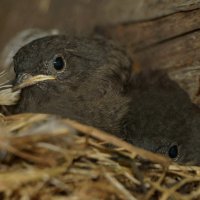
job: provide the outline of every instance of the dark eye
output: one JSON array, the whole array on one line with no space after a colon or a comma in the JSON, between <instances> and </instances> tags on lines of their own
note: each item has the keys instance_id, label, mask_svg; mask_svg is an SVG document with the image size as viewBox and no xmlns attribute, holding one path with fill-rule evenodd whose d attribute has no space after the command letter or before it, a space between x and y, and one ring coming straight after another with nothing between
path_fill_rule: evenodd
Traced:
<instances>
[{"instance_id":1,"label":"dark eye","mask_svg":"<svg viewBox=\"0 0 200 200\"><path fill-rule=\"evenodd\" d=\"M60 57L56 57L53 62L53 64L54 68L58 71L62 70L65 66L65 63L62 57L58 56Z\"/></svg>"},{"instance_id":2,"label":"dark eye","mask_svg":"<svg viewBox=\"0 0 200 200\"><path fill-rule=\"evenodd\" d=\"M168 155L169 157L173 159L175 159L178 155L178 146L177 145L173 145L169 148Z\"/></svg>"}]
</instances>

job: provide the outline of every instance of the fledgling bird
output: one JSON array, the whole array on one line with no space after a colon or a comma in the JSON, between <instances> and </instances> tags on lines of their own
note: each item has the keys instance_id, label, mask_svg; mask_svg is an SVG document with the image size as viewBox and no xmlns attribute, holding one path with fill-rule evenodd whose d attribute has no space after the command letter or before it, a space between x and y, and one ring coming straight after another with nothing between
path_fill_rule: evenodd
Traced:
<instances>
[{"instance_id":1,"label":"fledgling bird","mask_svg":"<svg viewBox=\"0 0 200 200\"><path fill-rule=\"evenodd\" d=\"M56 35L60 32L56 29L46 31L39 29L25 29L17 34L7 43L0 54L0 106L5 105L14 105L17 101L19 98L20 92L19 90L14 92L12 90L12 84L11 84L15 78L14 68L13 61L13 57L20 48L26 44L36 39L51 35Z\"/></svg>"},{"instance_id":2,"label":"fledgling bird","mask_svg":"<svg viewBox=\"0 0 200 200\"><path fill-rule=\"evenodd\" d=\"M102 129L116 135L133 144L151 151L161 153L170 157L179 162L191 162L195 164L200 164L200 120L199 109L190 100L187 94L173 81L168 78L168 76L161 72L154 72L135 74L132 73L132 63L125 51L113 43L101 38L92 39L61 36L50 36L35 40L21 48L14 57L14 63L15 73L17 74L16 83L20 82L21 78L26 75L36 76L37 75L49 75L55 77L55 79L41 82L29 87L23 89L20 100L17 105L13 108L13 113L30 112L38 112L55 114L70 118Z\"/></svg>"}]
</instances>

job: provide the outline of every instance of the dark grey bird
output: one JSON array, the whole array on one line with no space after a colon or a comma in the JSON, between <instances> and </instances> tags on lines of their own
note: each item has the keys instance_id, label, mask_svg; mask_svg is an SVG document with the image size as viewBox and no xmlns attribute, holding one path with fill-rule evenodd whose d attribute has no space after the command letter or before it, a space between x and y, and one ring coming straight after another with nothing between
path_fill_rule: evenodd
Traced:
<instances>
[{"instance_id":1,"label":"dark grey bird","mask_svg":"<svg viewBox=\"0 0 200 200\"><path fill-rule=\"evenodd\" d=\"M20 101L13 109L13 113L30 112L38 112L55 114L70 118L94 126L111 133L133 144L146 149L166 155L179 162L196 164L200 164L200 119L199 108L192 103L186 92L179 87L177 83L169 79L167 75L162 72L144 72L137 74L132 73L132 63L125 51L110 41L100 38L95 38L91 39L62 36L50 36L35 40L21 48L14 57L14 64L15 72L17 76L16 83L20 82L22 76L27 75L35 76L40 74L54 76L55 80L45 81L23 89L21 95Z\"/></svg>"},{"instance_id":2,"label":"dark grey bird","mask_svg":"<svg viewBox=\"0 0 200 200\"><path fill-rule=\"evenodd\" d=\"M15 77L13 62L13 57L20 48L26 44L36 39L44 37L50 35L55 35L59 33L59 31L55 29L47 31L42 30L38 29L26 29L16 34L6 45L0 53L0 111L5 110L3 109L1 110L1 106L6 105L14 105L19 98L20 91L19 90L14 92L12 90L12 86L11 84Z\"/></svg>"}]
</instances>

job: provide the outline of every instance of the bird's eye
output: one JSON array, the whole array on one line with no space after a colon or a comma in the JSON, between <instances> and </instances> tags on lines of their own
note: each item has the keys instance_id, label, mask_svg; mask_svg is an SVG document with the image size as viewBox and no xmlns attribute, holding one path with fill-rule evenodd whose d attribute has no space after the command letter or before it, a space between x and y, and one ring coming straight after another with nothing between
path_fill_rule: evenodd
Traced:
<instances>
[{"instance_id":1,"label":"bird's eye","mask_svg":"<svg viewBox=\"0 0 200 200\"><path fill-rule=\"evenodd\" d=\"M53 64L54 68L58 71L62 70L65 66L65 62L63 58L60 56L59 56L55 58L53 62Z\"/></svg>"},{"instance_id":2,"label":"bird's eye","mask_svg":"<svg viewBox=\"0 0 200 200\"><path fill-rule=\"evenodd\" d=\"M168 152L168 156L173 159L177 158L179 152L178 151L178 146L177 145L173 145L169 148Z\"/></svg>"}]
</instances>

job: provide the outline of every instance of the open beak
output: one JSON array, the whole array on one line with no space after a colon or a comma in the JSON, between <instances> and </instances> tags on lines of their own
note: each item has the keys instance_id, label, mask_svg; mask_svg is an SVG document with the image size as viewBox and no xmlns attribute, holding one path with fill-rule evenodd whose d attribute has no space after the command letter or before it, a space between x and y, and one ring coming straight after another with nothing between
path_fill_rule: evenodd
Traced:
<instances>
[{"instance_id":1,"label":"open beak","mask_svg":"<svg viewBox=\"0 0 200 200\"><path fill-rule=\"evenodd\" d=\"M13 92L14 91L20 90L26 87L34 85L40 82L42 82L48 80L55 80L55 77L48 75L39 75L33 76L29 74L25 73L21 74L18 74L16 82L13 88Z\"/></svg>"}]
</instances>

